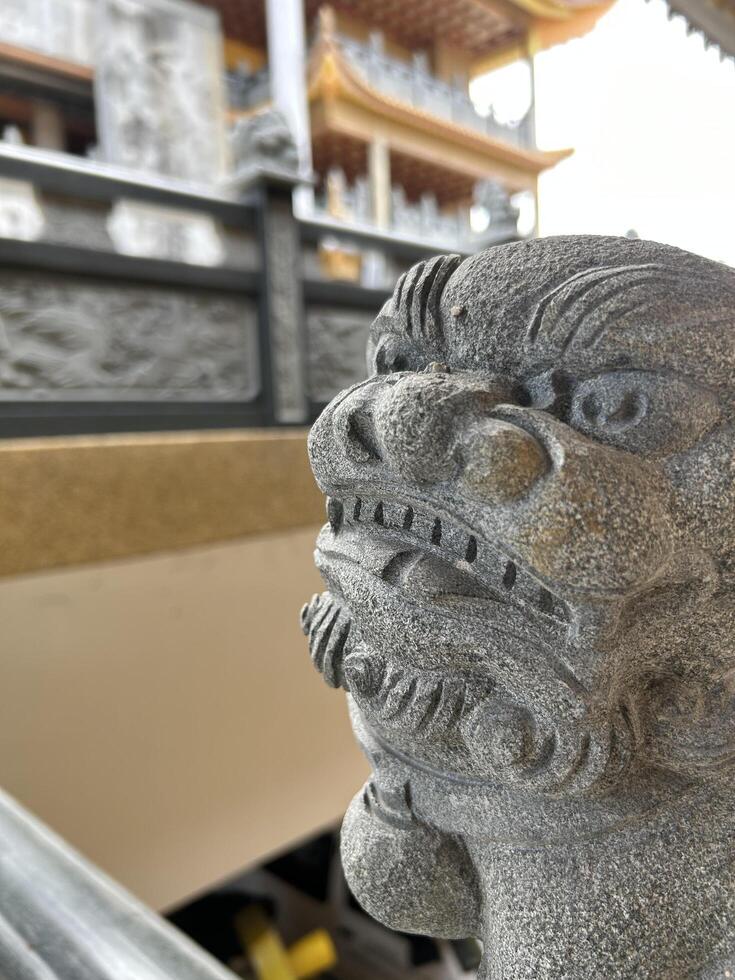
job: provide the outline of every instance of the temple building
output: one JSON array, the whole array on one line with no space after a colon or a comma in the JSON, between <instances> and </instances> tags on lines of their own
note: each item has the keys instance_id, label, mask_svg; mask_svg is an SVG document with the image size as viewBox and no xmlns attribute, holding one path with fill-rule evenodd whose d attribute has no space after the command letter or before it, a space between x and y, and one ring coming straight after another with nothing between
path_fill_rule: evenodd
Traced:
<instances>
[{"instance_id":1,"label":"temple building","mask_svg":"<svg viewBox=\"0 0 735 980\"><path fill-rule=\"evenodd\" d=\"M283 111L298 138L303 170L315 169L318 190L311 206L327 227L354 223L459 249L474 245L470 215L473 204L488 212L489 240L508 238L516 230L510 197L522 192L535 196L538 173L565 157L569 151L543 152L536 149L534 127L533 52L587 31L610 3L577 4L543 0L461 0L449 3L338 0L331 7L301 0L273 3L207 0L221 12L231 96L230 117L247 114L270 99ZM528 64L528 102L524 115L515 119L500 119L491 104L480 111L470 96L471 79L520 59ZM334 270L349 274L349 261L331 263Z\"/></svg>"},{"instance_id":2,"label":"temple building","mask_svg":"<svg viewBox=\"0 0 735 980\"><path fill-rule=\"evenodd\" d=\"M534 139L533 53L582 34L611 6L611 0L400 0L334 0L331 6L300 0L4 0L0 16L0 434L307 422L336 391L362 377L366 328L404 269L440 250L464 254L533 233L537 176L572 150L539 151ZM524 97L512 112L492 103L495 82L509 66L519 66ZM488 105L471 98L472 80L490 73Z\"/></svg>"}]
</instances>

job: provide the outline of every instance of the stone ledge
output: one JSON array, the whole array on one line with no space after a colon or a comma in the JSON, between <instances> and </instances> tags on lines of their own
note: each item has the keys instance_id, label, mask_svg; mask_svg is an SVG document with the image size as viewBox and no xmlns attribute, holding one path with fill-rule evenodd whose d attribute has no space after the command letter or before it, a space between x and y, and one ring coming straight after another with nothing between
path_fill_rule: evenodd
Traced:
<instances>
[{"instance_id":1,"label":"stone ledge","mask_svg":"<svg viewBox=\"0 0 735 980\"><path fill-rule=\"evenodd\" d=\"M0 576L18 575L38 570L179 549L319 523L324 509L309 469L306 451L306 429L234 431L211 433L109 435L0 441Z\"/></svg>"}]
</instances>

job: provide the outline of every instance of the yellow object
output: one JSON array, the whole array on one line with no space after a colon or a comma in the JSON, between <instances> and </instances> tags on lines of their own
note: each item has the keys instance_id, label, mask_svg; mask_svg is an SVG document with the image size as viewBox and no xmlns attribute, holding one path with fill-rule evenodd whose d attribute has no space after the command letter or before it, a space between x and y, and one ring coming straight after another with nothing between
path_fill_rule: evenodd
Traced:
<instances>
[{"instance_id":1,"label":"yellow object","mask_svg":"<svg viewBox=\"0 0 735 980\"><path fill-rule=\"evenodd\" d=\"M258 980L307 980L334 966L337 960L337 954L329 934L324 930L315 930L286 950L278 933L258 906L252 906L237 914L235 922L236 929Z\"/></svg>"},{"instance_id":2,"label":"yellow object","mask_svg":"<svg viewBox=\"0 0 735 980\"><path fill-rule=\"evenodd\" d=\"M253 429L204 432L74 436L0 441L0 577L84 563L106 561L206 545L322 523L324 505L309 469L305 429Z\"/></svg>"},{"instance_id":3,"label":"yellow object","mask_svg":"<svg viewBox=\"0 0 735 980\"><path fill-rule=\"evenodd\" d=\"M308 934L288 948L287 955L295 977L304 979L313 977L334 966L337 960L336 950L328 932L322 928Z\"/></svg>"},{"instance_id":4,"label":"yellow object","mask_svg":"<svg viewBox=\"0 0 735 980\"><path fill-rule=\"evenodd\" d=\"M264 67L267 61L266 52L262 49L227 37L224 42L224 58L226 67L231 70L235 69L244 62L248 67L250 71L254 72Z\"/></svg>"},{"instance_id":5,"label":"yellow object","mask_svg":"<svg viewBox=\"0 0 735 980\"><path fill-rule=\"evenodd\" d=\"M323 246L319 247L318 253L321 269L328 278L352 282L360 282L362 263L362 255L357 251Z\"/></svg>"}]
</instances>

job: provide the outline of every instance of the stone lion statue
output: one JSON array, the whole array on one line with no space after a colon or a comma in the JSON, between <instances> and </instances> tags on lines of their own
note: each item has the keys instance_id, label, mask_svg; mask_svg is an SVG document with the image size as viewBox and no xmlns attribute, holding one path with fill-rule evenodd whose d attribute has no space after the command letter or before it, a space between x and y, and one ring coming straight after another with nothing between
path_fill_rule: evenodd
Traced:
<instances>
[{"instance_id":1,"label":"stone lion statue","mask_svg":"<svg viewBox=\"0 0 735 980\"><path fill-rule=\"evenodd\" d=\"M445 255L418 264L402 277L371 328L368 379L335 397L309 436L313 472L328 501L328 522L318 538L316 559L328 589L301 612L313 662L329 684L347 691L354 730L375 771L349 807L342 832L342 857L348 882L363 907L389 927L439 937L480 937L484 946L481 980L560 978L716 978L735 974L735 269L651 242L603 237L564 237L498 246L467 259Z\"/></svg>"},{"instance_id":2,"label":"stone lion statue","mask_svg":"<svg viewBox=\"0 0 735 980\"><path fill-rule=\"evenodd\" d=\"M278 110L269 108L237 121L230 134L230 148L235 170L250 166L276 166L291 171L297 171L299 166L298 151L292 134L284 115Z\"/></svg>"}]
</instances>

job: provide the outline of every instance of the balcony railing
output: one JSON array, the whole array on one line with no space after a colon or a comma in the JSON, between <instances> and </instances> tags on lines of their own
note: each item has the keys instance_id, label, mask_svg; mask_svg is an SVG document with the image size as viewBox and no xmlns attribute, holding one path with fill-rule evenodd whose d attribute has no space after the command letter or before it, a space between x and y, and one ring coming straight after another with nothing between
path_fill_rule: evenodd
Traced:
<instances>
[{"instance_id":1,"label":"balcony railing","mask_svg":"<svg viewBox=\"0 0 735 980\"><path fill-rule=\"evenodd\" d=\"M465 89L437 78L429 72L422 57L416 54L412 62L404 62L386 55L378 43L363 43L343 35L338 35L338 44L352 66L358 70L368 84L389 96L417 108L488 136L525 148L532 147L532 119L531 110L517 123L502 123L497 120L491 107L486 116L479 112Z\"/></svg>"},{"instance_id":2,"label":"balcony railing","mask_svg":"<svg viewBox=\"0 0 735 980\"><path fill-rule=\"evenodd\" d=\"M518 212L501 186L491 181L481 181L476 185L474 203L486 213L488 223L480 233L472 228L470 207L463 207L448 211L441 209L433 193L424 193L417 202L409 200L402 186L394 185L391 194L390 227L383 230L386 234L423 243L433 248L470 252L496 241L506 241L518 237ZM351 185L340 168L333 168L315 197L315 215L357 228L376 229L367 179L359 176Z\"/></svg>"},{"instance_id":3,"label":"balcony railing","mask_svg":"<svg viewBox=\"0 0 735 980\"><path fill-rule=\"evenodd\" d=\"M0 5L0 41L19 47L32 49L44 54L90 66L94 59L94 22L95 0L1 0Z\"/></svg>"}]
</instances>

